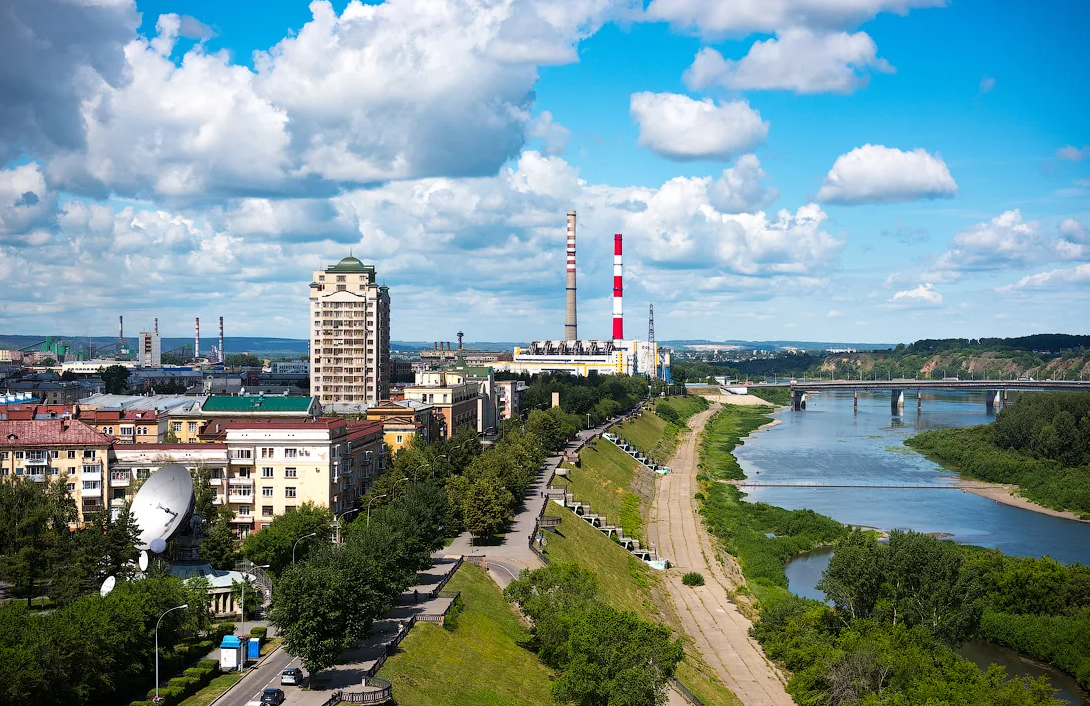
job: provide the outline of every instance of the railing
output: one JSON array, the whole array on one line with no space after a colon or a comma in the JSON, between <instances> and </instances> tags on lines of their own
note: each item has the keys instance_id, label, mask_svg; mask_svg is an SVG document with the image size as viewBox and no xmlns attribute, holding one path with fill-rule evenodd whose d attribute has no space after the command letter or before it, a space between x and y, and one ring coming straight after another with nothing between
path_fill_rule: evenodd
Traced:
<instances>
[{"instance_id":1,"label":"railing","mask_svg":"<svg viewBox=\"0 0 1090 706\"><path fill-rule=\"evenodd\" d=\"M335 706L340 703L381 704L392 700L392 685L389 681L375 677L366 677L363 681L363 686L373 689L375 691L359 692L350 692L342 691L334 692L330 699L322 704L322 706Z\"/></svg>"},{"instance_id":2,"label":"railing","mask_svg":"<svg viewBox=\"0 0 1090 706\"><path fill-rule=\"evenodd\" d=\"M483 569L487 569L487 557L482 555L473 555L464 557L464 561L467 561L480 567Z\"/></svg>"},{"instance_id":3,"label":"railing","mask_svg":"<svg viewBox=\"0 0 1090 706\"><path fill-rule=\"evenodd\" d=\"M675 678L671 677L668 681L681 695L684 699L694 706L704 706L704 703L681 683Z\"/></svg>"}]
</instances>

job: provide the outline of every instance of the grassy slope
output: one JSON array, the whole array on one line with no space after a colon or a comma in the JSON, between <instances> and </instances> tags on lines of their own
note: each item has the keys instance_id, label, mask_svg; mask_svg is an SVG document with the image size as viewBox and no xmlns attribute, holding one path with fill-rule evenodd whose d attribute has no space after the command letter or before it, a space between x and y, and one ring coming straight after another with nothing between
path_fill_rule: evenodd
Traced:
<instances>
[{"instance_id":1,"label":"grassy slope","mask_svg":"<svg viewBox=\"0 0 1090 706\"><path fill-rule=\"evenodd\" d=\"M642 520L640 509L641 497L632 492L633 482L638 473L647 474L651 473L618 447L607 440L601 439L596 442L595 448L587 448L581 454L580 468L569 468L569 489L580 502L588 503L594 513L606 516L610 522L620 525L627 536L641 538Z\"/></svg>"},{"instance_id":2,"label":"grassy slope","mask_svg":"<svg viewBox=\"0 0 1090 706\"><path fill-rule=\"evenodd\" d=\"M683 427L669 422L648 410L638 418L630 420L620 427L619 432L621 436L629 441L660 463L666 463L676 450L678 436ZM686 420L694 414L708 407L708 402L695 394L656 400L656 405L669 407L676 411L680 419Z\"/></svg>"},{"instance_id":3,"label":"grassy slope","mask_svg":"<svg viewBox=\"0 0 1090 706\"><path fill-rule=\"evenodd\" d=\"M436 624L418 623L379 672L379 676L392 681L394 694L399 706L447 706L453 704L471 704L483 706L556 706L550 694L550 671L538 661L536 655L519 645L529 639L529 633L503 598L502 593L484 571L471 564L463 564L447 586L450 590L460 590L464 608L457 617L456 628L451 632Z\"/></svg>"}]
</instances>

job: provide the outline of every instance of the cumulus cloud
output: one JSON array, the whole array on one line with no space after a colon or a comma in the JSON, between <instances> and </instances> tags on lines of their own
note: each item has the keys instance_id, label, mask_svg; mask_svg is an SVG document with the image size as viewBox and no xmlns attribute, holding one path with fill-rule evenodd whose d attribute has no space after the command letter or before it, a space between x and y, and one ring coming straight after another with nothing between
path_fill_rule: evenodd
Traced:
<instances>
[{"instance_id":1,"label":"cumulus cloud","mask_svg":"<svg viewBox=\"0 0 1090 706\"><path fill-rule=\"evenodd\" d=\"M1079 260L1090 258L1090 241L1085 225L1074 219L1065 219L1055 231L1036 221L1025 221L1019 209L1014 209L1003 213L987 222L978 224L957 233L953 239L948 250L934 263L934 270L947 273L954 278L960 272L984 271L1033 265L1049 262Z\"/></svg>"},{"instance_id":2,"label":"cumulus cloud","mask_svg":"<svg viewBox=\"0 0 1090 706\"><path fill-rule=\"evenodd\" d=\"M901 202L927 198L951 197L956 194L957 186L944 161L920 148L909 152L868 143L838 157L825 179L817 197L821 201L844 204L882 203Z\"/></svg>"},{"instance_id":3,"label":"cumulus cloud","mask_svg":"<svg viewBox=\"0 0 1090 706\"><path fill-rule=\"evenodd\" d=\"M630 99L630 113L639 127L639 144L663 156L676 160L713 159L725 160L750 150L767 138L769 124L744 100L716 104L712 99L696 100L680 94L641 92L633 94Z\"/></svg>"},{"instance_id":4,"label":"cumulus cloud","mask_svg":"<svg viewBox=\"0 0 1090 706\"><path fill-rule=\"evenodd\" d=\"M36 0L32 2L10 2L4 4L0 21L0 84L3 88L3 98L0 102L0 165L26 152L41 156L57 149L80 149L84 143L83 119L80 108L83 101L103 87L122 88L130 75L123 48L135 37L139 19L133 0Z\"/></svg>"},{"instance_id":5,"label":"cumulus cloud","mask_svg":"<svg viewBox=\"0 0 1090 706\"><path fill-rule=\"evenodd\" d=\"M528 136L540 140L547 154L556 155L564 152L571 135L570 130L554 120L551 111L544 111L529 124Z\"/></svg>"},{"instance_id":6,"label":"cumulus cloud","mask_svg":"<svg viewBox=\"0 0 1090 706\"><path fill-rule=\"evenodd\" d=\"M734 167L723 170L721 176L709 185L709 203L720 212L727 213L751 212L763 208L775 200L778 194L777 190L764 184L762 179L766 176L756 155L748 154L739 158Z\"/></svg>"},{"instance_id":7,"label":"cumulus cloud","mask_svg":"<svg viewBox=\"0 0 1090 706\"><path fill-rule=\"evenodd\" d=\"M1002 292L1018 292L1024 290L1036 290L1078 288L1090 285L1090 264L1082 264L1071 268L1062 268L1031 275L1022 278L1016 283L998 288Z\"/></svg>"},{"instance_id":8,"label":"cumulus cloud","mask_svg":"<svg viewBox=\"0 0 1090 706\"><path fill-rule=\"evenodd\" d=\"M864 32L850 34L845 32L823 33L800 27L780 31L775 38L754 43L747 54L738 61L725 59L716 50L706 47L701 50L684 76L687 85L694 90L716 86L734 90L767 89L788 90L803 94L828 92L849 93L869 83L869 71L892 72L893 68L883 59L878 57L875 42Z\"/></svg>"},{"instance_id":9,"label":"cumulus cloud","mask_svg":"<svg viewBox=\"0 0 1090 706\"><path fill-rule=\"evenodd\" d=\"M648 18L669 22L679 28L694 31L706 37L740 36L756 32L771 32L788 27L805 26L828 28L842 28L856 26L882 12L889 12L904 15L912 8L943 6L946 0L742 0L730 2L719 0L652 0L646 11Z\"/></svg>"},{"instance_id":10,"label":"cumulus cloud","mask_svg":"<svg viewBox=\"0 0 1090 706\"><path fill-rule=\"evenodd\" d=\"M902 308L920 308L937 307L943 305L943 295L933 288L932 283L923 283L912 289L897 291L888 302L890 306Z\"/></svg>"},{"instance_id":11,"label":"cumulus cloud","mask_svg":"<svg viewBox=\"0 0 1090 706\"><path fill-rule=\"evenodd\" d=\"M472 320L503 309L502 322L562 319L564 212L573 207L579 212L581 293L588 313L598 310L606 327L612 271L612 232L624 232L629 296L673 300L698 287L703 296L766 299L778 290L815 291L823 287L845 243L825 231L826 214L814 203L768 215L761 210L727 213L751 198L764 202L767 192L749 183L761 174L756 158L744 158L720 177L678 177L656 187L623 187L586 183L564 159L529 150L514 165L488 177L406 179L367 189L351 189L329 199L239 198L221 206L172 210L136 205L121 208L72 198L56 211L54 238L32 252L0 241L0 261L9 272L0 281L1 319L7 328L26 328L47 310L57 326L109 325L119 307L139 322L159 315L161 323L189 327L193 314L226 316L240 335L266 333L251 312L262 306L298 323L306 320L305 285L313 269L345 256L348 250L376 265L380 279L391 286L398 311L395 336L428 338L434 327L434 300L441 298ZM32 284L47 279L64 282L84 293L76 299ZM149 287L170 296L149 296ZM492 335L511 337L497 327Z\"/></svg>"},{"instance_id":12,"label":"cumulus cloud","mask_svg":"<svg viewBox=\"0 0 1090 706\"><path fill-rule=\"evenodd\" d=\"M1057 149L1055 154L1056 158L1074 162L1078 162L1090 156L1090 146L1085 145L1079 149L1072 145L1068 145L1061 148Z\"/></svg>"},{"instance_id":13,"label":"cumulus cloud","mask_svg":"<svg viewBox=\"0 0 1090 706\"><path fill-rule=\"evenodd\" d=\"M33 230L48 227L54 213L56 197L47 187L45 179L37 163L29 163L6 170L0 170L0 243L7 236L21 236L29 234Z\"/></svg>"},{"instance_id":14,"label":"cumulus cloud","mask_svg":"<svg viewBox=\"0 0 1090 706\"><path fill-rule=\"evenodd\" d=\"M557 5L546 0L498 0L492 3L394 0L371 6L352 0L339 15L325 0L311 3L312 19L269 49L254 53L253 69L233 62L228 52L209 52L199 43L177 60L172 56L178 36L205 36L208 29L177 15L161 15L154 38L134 37L114 44L127 81L93 81L66 112L85 130L49 163L48 172L59 187L101 196L110 193L145 198L166 197L176 202L258 195L294 196L336 193L341 187L431 176L489 175L519 153L529 132L545 137L546 149L559 150L564 128L531 115L539 66L576 61L576 45L609 18L625 13L629 0L583 0Z\"/></svg>"}]
</instances>

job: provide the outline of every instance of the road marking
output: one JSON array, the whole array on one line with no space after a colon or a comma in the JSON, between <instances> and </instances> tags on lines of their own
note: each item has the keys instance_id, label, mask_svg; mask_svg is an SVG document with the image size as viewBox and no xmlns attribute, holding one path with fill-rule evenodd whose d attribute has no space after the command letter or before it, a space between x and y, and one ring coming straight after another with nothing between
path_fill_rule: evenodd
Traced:
<instances>
[{"instance_id":1,"label":"road marking","mask_svg":"<svg viewBox=\"0 0 1090 706\"><path fill-rule=\"evenodd\" d=\"M509 569L501 563L494 561L489 565L504 569L512 578L513 580L517 580L517 576Z\"/></svg>"}]
</instances>

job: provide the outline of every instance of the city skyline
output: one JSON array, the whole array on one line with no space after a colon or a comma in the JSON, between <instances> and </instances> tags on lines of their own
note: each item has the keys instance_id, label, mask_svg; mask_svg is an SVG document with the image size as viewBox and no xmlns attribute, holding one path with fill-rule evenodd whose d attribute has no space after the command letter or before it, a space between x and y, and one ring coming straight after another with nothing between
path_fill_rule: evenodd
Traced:
<instances>
[{"instance_id":1,"label":"city skyline","mask_svg":"<svg viewBox=\"0 0 1090 706\"><path fill-rule=\"evenodd\" d=\"M353 253L392 289L391 339L430 341L464 329L472 340L528 340L563 337L565 213L578 211L579 327L582 338L610 336L613 233L625 233L627 330L643 338L648 303L655 303L659 339L885 341L1085 331L1090 315L1090 135L1085 127L1090 51L1081 39L1090 11L1080 3L946 3L941 0L786 0L747 11L704 0L548 3L503 1L444 13L442 2L298 3L259 10L257 3L114 2L70 5L59 0L11 7L19 21L0 26L0 81L13 87L0 112L0 330L6 333L107 333L122 313L136 332L158 317L161 331L184 337L195 318L226 317L231 336L307 337L309 275ZM64 32L59 5L79 14L79 33Z\"/></svg>"}]
</instances>

